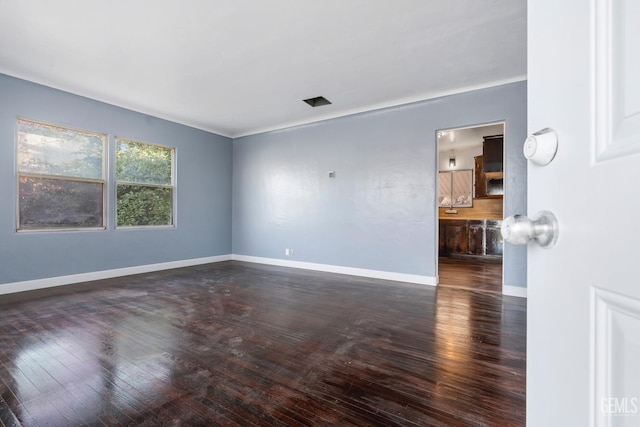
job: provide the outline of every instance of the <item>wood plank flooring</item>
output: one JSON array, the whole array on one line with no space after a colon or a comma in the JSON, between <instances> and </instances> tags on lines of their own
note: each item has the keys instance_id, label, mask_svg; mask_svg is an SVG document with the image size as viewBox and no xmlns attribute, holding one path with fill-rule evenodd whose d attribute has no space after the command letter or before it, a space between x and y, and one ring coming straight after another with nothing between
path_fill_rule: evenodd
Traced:
<instances>
[{"instance_id":1,"label":"wood plank flooring","mask_svg":"<svg viewBox=\"0 0 640 427\"><path fill-rule=\"evenodd\" d=\"M525 424L525 362L526 300L458 289L424 286L229 261L0 297L0 426L111 426L128 425L209 426L375 426L520 426Z\"/></svg>"},{"instance_id":2,"label":"wood plank flooring","mask_svg":"<svg viewBox=\"0 0 640 427\"><path fill-rule=\"evenodd\" d=\"M438 262L438 268L439 286L443 287L473 290L502 294L502 258L498 257L439 257Z\"/></svg>"}]
</instances>

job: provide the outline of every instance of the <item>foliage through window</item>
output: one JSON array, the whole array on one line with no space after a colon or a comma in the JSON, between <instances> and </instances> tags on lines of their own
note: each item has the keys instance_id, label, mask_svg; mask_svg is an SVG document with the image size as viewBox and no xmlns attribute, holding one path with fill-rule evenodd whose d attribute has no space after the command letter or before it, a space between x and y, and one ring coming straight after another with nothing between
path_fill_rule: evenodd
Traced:
<instances>
[{"instance_id":1,"label":"foliage through window","mask_svg":"<svg viewBox=\"0 0 640 427\"><path fill-rule=\"evenodd\" d=\"M122 138L116 138L116 180L117 188L116 207L116 226L162 226L173 225L174 185L174 149L130 140Z\"/></svg>"},{"instance_id":2,"label":"foliage through window","mask_svg":"<svg viewBox=\"0 0 640 427\"><path fill-rule=\"evenodd\" d=\"M44 230L90 228L104 228L105 183L104 178L104 156L106 144L106 135L57 126L18 118L17 125L18 214L17 230Z\"/></svg>"}]
</instances>

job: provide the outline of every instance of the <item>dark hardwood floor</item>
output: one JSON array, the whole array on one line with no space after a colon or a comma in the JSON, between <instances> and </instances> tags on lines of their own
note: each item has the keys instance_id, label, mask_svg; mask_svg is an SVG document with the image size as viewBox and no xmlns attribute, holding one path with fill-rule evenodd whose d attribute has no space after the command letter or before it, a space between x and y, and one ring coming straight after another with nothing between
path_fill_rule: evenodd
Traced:
<instances>
[{"instance_id":1,"label":"dark hardwood floor","mask_svg":"<svg viewBox=\"0 0 640 427\"><path fill-rule=\"evenodd\" d=\"M438 262L438 268L439 286L443 287L452 288L474 290L500 294L502 293L502 258L498 257L453 257L439 257Z\"/></svg>"},{"instance_id":2,"label":"dark hardwood floor","mask_svg":"<svg viewBox=\"0 0 640 427\"><path fill-rule=\"evenodd\" d=\"M526 300L452 288L424 286L229 261L0 297L0 426L162 425L285 426L333 425L480 426L520 426L525 424L525 362Z\"/></svg>"}]
</instances>

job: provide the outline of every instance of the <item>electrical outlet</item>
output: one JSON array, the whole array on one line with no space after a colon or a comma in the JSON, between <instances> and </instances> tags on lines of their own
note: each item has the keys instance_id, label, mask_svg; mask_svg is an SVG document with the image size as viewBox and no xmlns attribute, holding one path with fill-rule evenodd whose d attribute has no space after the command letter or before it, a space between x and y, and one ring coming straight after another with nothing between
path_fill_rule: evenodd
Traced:
<instances>
[{"instance_id":1,"label":"electrical outlet","mask_svg":"<svg viewBox=\"0 0 640 427\"><path fill-rule=\"evenodd\" d=\"M285 255L288 256L292 256L293 254L293 249L287 248L285 250Z\"/></svg>"}]
</instances>

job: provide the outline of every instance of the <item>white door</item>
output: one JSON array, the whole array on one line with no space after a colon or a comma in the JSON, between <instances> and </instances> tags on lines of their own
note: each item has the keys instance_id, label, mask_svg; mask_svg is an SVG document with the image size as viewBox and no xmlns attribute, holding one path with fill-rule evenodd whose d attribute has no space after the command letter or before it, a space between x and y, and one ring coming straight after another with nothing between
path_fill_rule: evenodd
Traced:
<instances>
[{"instance_id":1,"label":"white door","mask_svg":"<svg viewBox=\"0 0 640 427\"><path fill-rule=\"evenodd\" d=\"M547 250L529 243L528 267L527 421L529 426L640 426L640 0L528 0L528 125L530 133L549 127L557 131L559 143L556 158L547 166L528 165L529 217L541 210L553 211L561 225L556 245Z\"/></svg>"}]
</instances>

